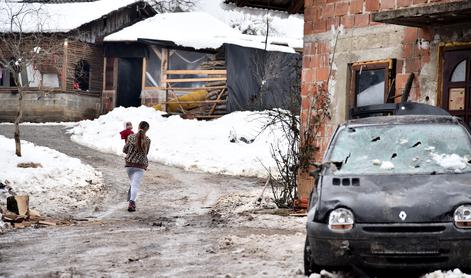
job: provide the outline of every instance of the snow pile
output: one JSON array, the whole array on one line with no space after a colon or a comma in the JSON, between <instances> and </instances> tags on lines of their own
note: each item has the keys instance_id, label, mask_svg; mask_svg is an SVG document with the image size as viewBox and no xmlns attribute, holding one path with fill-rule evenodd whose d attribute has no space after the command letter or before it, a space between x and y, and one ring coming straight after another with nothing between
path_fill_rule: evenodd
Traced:
<instances>
[{"instance_id":1,"label":"snow pile","mask_svg":"<svg viewBox=\"0 0 471 278\"><path fill-rule=\"evenodd\" d=\"M432 158L437 164L446 169L458 171L465 169L467 165L467 159L456 154L441 154L431 153Z\"/></svg>"},{"instance_id":2,"label":"snow pile","mask_svg":"<svg viewBox=\"0 0 471 278\"><path fill-rule=\"evenodd\" d=\"M97 172L90 166L82 164L80 160L48 148L35 145L26 141L22 141L22 157L15 156L15 147L14 140L0 136L0 169L2 169L0 176L0 181L13 189L11 190L17 194L24 193L30 195L30 207L38 210L42 213L50 214L59 213L67 213L71 209L80 208L86 206L91 200L90 196L96 194L103 186L101 173ZM40 163L39 168L21 168L17 167L18 163ZM6 189L0 192L0 202L5 202L7 195Z\"/></svg>"},{"instance_id":3,"label":"snow pile","mask_svg":"<svg viewBox=\"0 0 471 278\"><path fill-rule=\"evenodd\" d=\"M122 155L122 148L125 142L120 139L119 132L124 129L124 122L132 121L135 133L139 122L144 120L150 123L150 129L147 134L152 141L148 158L153 161L183 168L187 170L193 170L219 174L266 177L267 173L264 167L275 169L275 165L270 152L270 146L280 144L283 148L286 144L281 128L275 127L260 133L261 129L269 120L263 112L235 112L212 121L185 120L177 116L163 117L161 112L149 107L142 106L138 108L116 108L111 112L92 121L88 120L79 122L76 127L67 131L72 134L71 139L78 143L100 151ZM236 139L244 138L248 140L234 140L233 144L229 138Z\"/></svg>"},{"instance_id":4,"label":"snow pile","mask_svg":"<svg viewBox=\"0 0 471 278\"><path fill-rule=\"evenodd\" d=\"M455 269L452 271L442 271L438 270L436 271L425 275L424 278L470 278L471 276L471 275L466 274L462 273L459 269Z\"/></svg>"}]
</instances>

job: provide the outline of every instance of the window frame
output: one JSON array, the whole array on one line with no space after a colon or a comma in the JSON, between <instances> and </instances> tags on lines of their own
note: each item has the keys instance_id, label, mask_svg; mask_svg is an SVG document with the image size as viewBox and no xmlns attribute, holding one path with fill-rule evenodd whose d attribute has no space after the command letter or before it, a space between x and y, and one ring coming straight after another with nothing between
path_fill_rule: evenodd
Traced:
<instances>
[{"instance_id":1,"label":"window frame","mask_svg":"<svg viewBox=\"0 0 471 278\"><path fill-rule=\"evenodd\" d=\"M395 99L395 66L396 62L395 59L389 59L387 60L369 61L353 63L349 65L349 86L348 95L349 93L348 102L348 106L349 110L357 107L357 95L356 91L358 85L357 80L357 75L359 71L366 70L371 70L384 69L385 73L384 101L384 103L393 103ZM393 97L389 97L391 91L393 93Z\"/></svg>"},{"instance_id":2,"label":"window frame","mask_svg":"<svg viewBox=\"0 0 471 278\"><path fill-rule=\"evenodd\" d=\"M92 66L90 62L88 60L84 59L80 59L75 65L74 70L74 75L73 82L79 84L78 79L82 77L78 76L77 78L77 72L78 72L77 68L80 66L82 67L81 71L82 70L85 72L83 69L86 66L88 66L88 72L87 70L88 77L87 82L88 88L86 89L81 89L83 88L75 89L74 87L74 90L83 92L87 92L91 91L92 71Z\"/></svg>"}]
</instances>

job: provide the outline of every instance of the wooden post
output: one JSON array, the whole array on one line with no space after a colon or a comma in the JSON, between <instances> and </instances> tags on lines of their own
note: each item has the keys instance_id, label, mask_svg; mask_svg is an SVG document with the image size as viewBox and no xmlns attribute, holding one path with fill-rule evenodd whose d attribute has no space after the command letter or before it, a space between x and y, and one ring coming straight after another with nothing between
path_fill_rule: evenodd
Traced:
<instances>
[{"instance_id":1,"label":"wooden post","mask_svg":"<svg viewBox=\"0 0 471 278\"><path fill-rule=\"evenodd\" d=\"M114 89L113 98L113 105L112 103L113 108L116 107L117 101L117 96L118 82L119 64L119 58L113 58L113 91Z\"/></svg>"},{"instance_id":2,"label":"wooden post","mask_svg":"<svg viewBox=\"0 0 471 278\"><path fill-rule=\"evenodd\" d=\"M166 81L167 79L168 62L169 56L169 50L165 48L162 49L161 69L161 87L164 88L165 92L165 104L163 107L165 112L166 110L167 112L168 93L168 89Z\"/></svg>"},{"instance_id":3,"label":"wooden post","mask_svg":"<svg viewBox=\"0 0 471 278\"><path fill-rule=\"evenodd\" d=\"M141 88L141 95L142 97L142 92L145 88L146 75L147 61L145 57L144 56L142 65ZM142 105L144 101L141 96L141 105ZM152 97L151 99L151 104L152 102Z\"/></svg>"},{"instance_id":4,"label":"wooden post","mask_svg":"<svg viewBox=\"0 0 471 278\"><path fill-rule=\"evenodd\" d=\"M103 80L102 85L101 102L101 109L100 114L103 114L104 112L104 98L107 97L104 92L105 92L106 88L106 81L107 63L107 59L105 56L103 59Z\"/></svg>"},{"instance_id":5,"label":"wooden post","mask_svg":"<svg viewBox=\"0 0 471 278\"><path fill-rule=\"evenodd\" d=\"M68 64L68 39L66 39L65 38L63 47L64 51L63 57L62 76L61 75L62 82L62 89L64 92L67 91L67 82Z\"/></svg>"},{"instance_id":6,"label":"wooden post","mask_svg":"<svg viewBox=\"0 0 471 278\"><path fill-rule=\"evenodd\" d=\"M7 198L7 209L12 212L22 216L26 216L28 214L29 210L29 196L25 195L26 196L21 196L17 195L19 196L11 196Z\"/></svg>"}]
</instances>

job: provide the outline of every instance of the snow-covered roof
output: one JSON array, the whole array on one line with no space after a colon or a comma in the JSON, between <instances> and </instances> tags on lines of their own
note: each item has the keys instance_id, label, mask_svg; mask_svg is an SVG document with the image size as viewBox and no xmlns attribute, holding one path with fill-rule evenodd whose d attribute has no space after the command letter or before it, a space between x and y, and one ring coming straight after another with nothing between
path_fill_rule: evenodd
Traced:
<instances>
[{"instance_id":1,"label":"snow-covered roof","mask_svg":"<svg viewBox=\"0 0 471 278\"><path fill-rule=\"evenodd\" d=\"M143 21L139 22L120 31L105 37L105 41L136 41L139 39L144 39L164 41L170 41L180 46L198 49L216 49L227 43L248 47L265 49L264 37L258 36L245 35L235 29L230 27L223 22L208 14L203 12L185 12L183 13L174 13L158 14ZM271 51L294 52L293 47L302 46L302 41L298 42L291 41L282 43L289 46L281 46L270 42L280 42L280 39L269 38L267 50Z\"/></svg>"},{"instance_id":2,"label":"snow-covered roof","mask_svg":"<svg viewBox=\"0 0 471 278\"><path fill-rule=\"evenodd\" d=\"M6 0L0 0L0 31L9 31L9 20L12 14L22 10L24 20L21 26L23 32L36 32L40 31L49 32L66 32L79 27L82 25L95 20L114 11L138 1L136 0L101 0L93 2L59 3L50 4L34 3L21 3L17 1ZM16 27L14 31L18 30Z\"/></svg>"}]
</instances>

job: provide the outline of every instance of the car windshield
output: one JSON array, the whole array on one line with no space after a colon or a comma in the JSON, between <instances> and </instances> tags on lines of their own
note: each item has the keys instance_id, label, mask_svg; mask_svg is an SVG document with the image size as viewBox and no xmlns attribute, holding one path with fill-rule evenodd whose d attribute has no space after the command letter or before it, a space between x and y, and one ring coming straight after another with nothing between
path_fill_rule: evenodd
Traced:
<instances>
[{"instance_id":1,"label":"car windshield","mask_svg":"<svg viewBox=\"0 0 471 278\"><path fill-rule=\"evenodd\" d=\"M361 127L347 127L340 130L333 145L328 161L339 162L330 167L335 175L388 174L427 174L460 173L471 171L471 145L467 131L462 126L455 124L400 124L394 125L367 126Z\"/></svg>"}]
</instances>

